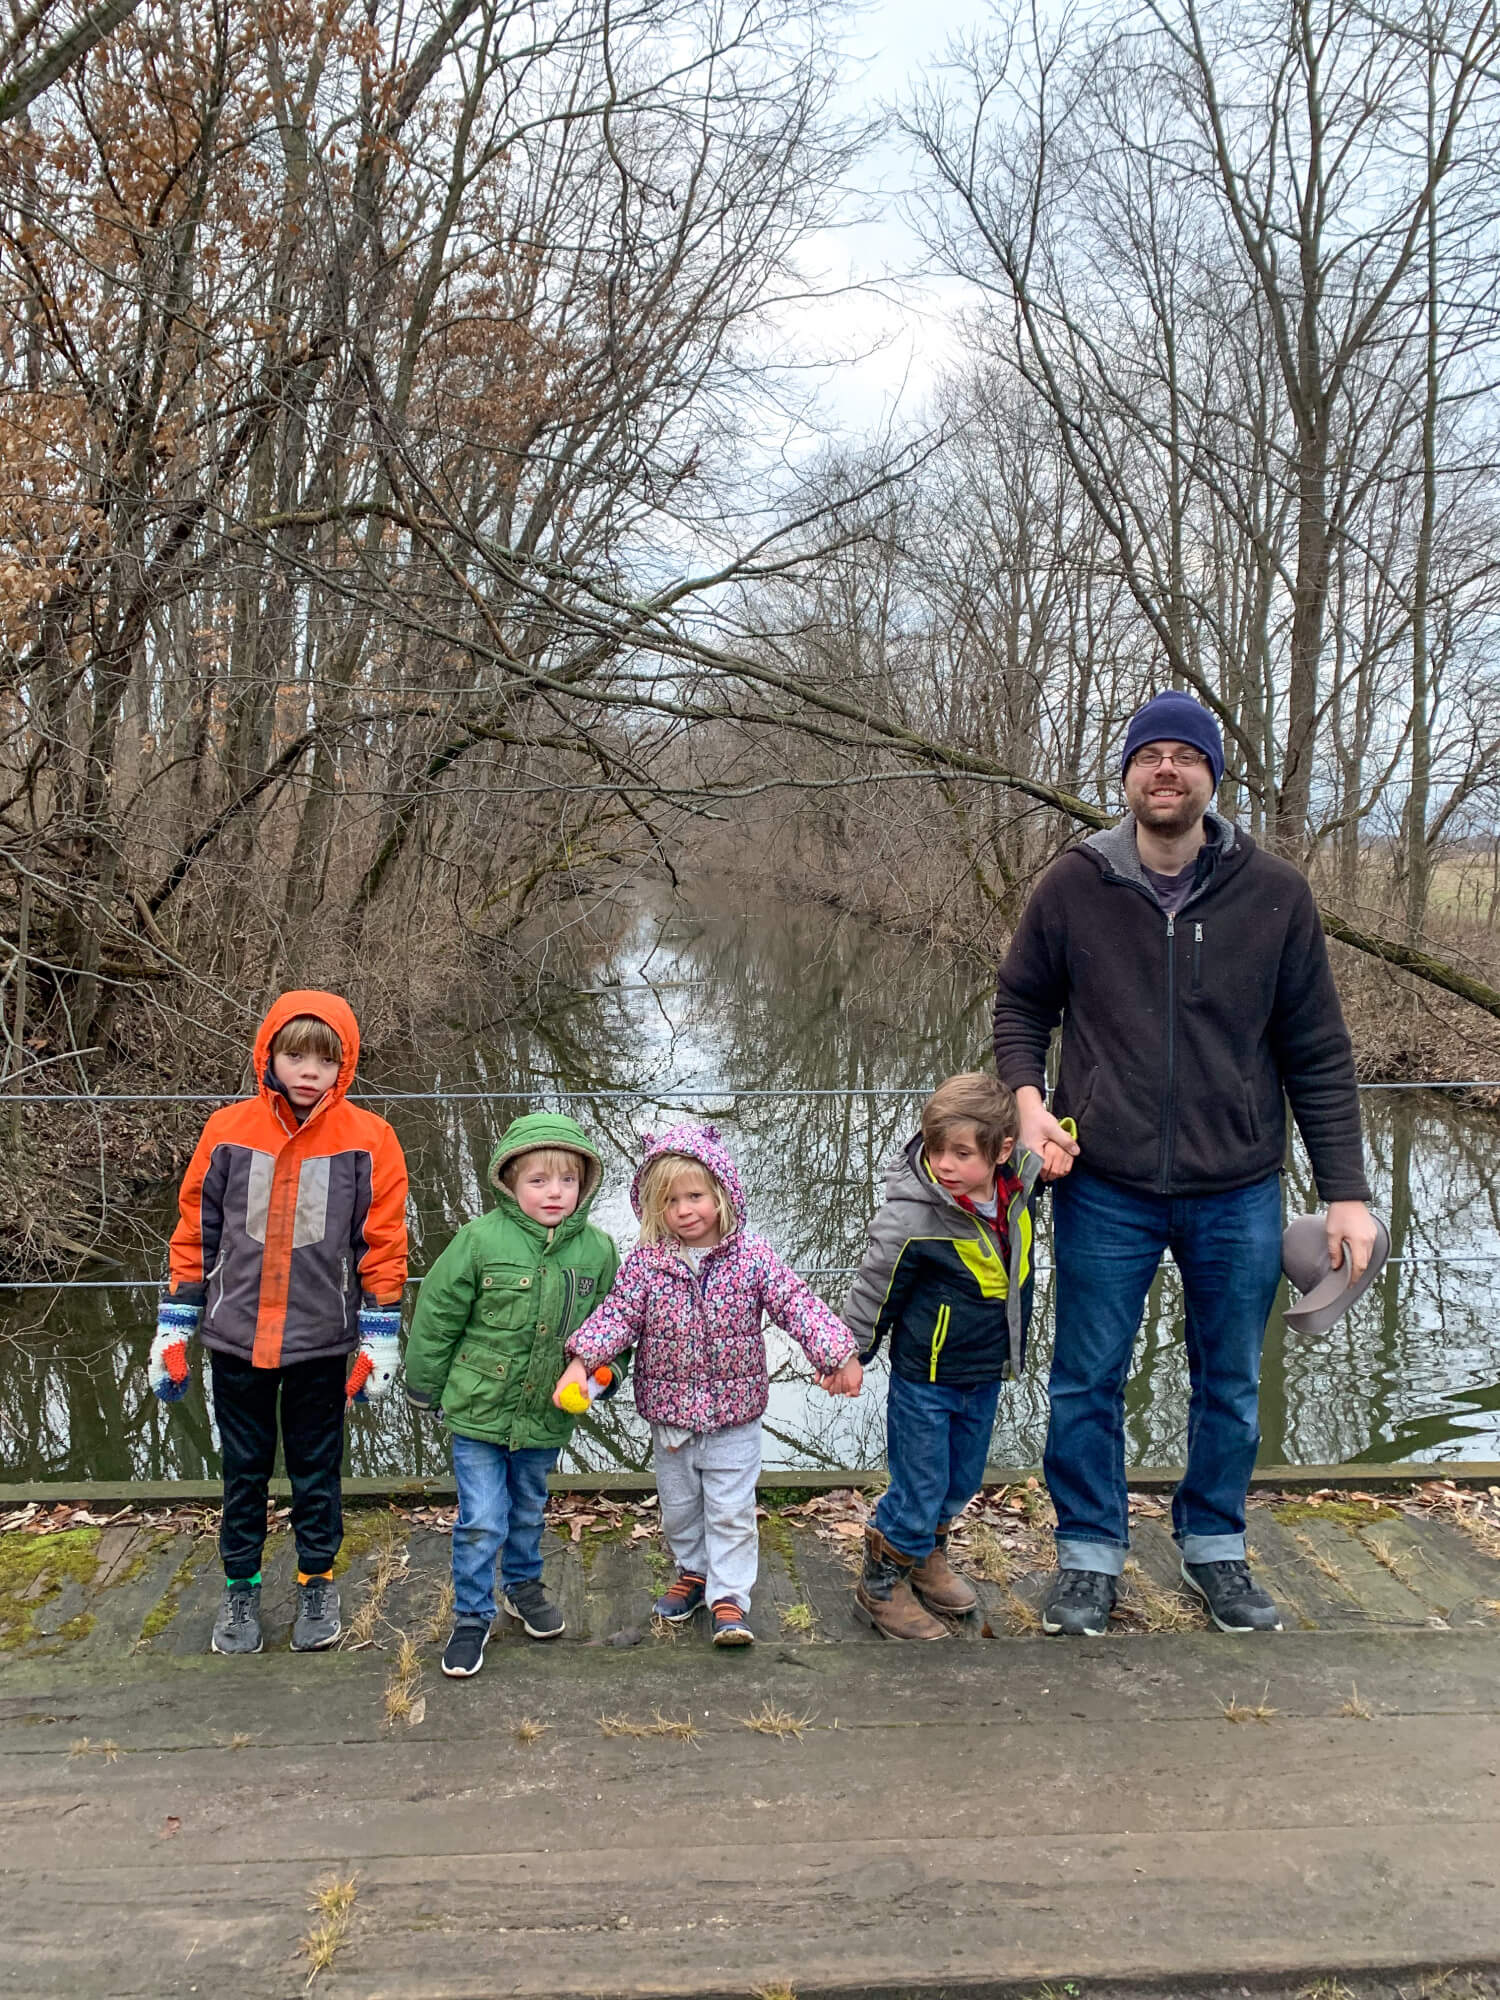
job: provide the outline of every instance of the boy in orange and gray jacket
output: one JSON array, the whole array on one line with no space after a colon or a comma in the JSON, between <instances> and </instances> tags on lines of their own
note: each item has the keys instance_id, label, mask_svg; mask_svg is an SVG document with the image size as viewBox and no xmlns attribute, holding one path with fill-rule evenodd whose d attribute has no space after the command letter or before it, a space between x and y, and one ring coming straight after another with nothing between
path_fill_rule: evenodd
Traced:
<instances>
[{"instance_id":1,"label":"boy in orange and gray jacket","mask_svg":"<svg viewBox=\"0 0 1500 2000\"><path fill-rule=\"evenodd\" d=\"M406 1168L399 1140L385 1120L346 1101L360 1052L357 1021L345 1000L318 991L291 991L274 1002L256 1035L253 1062L258 1094L211 1114L179 1190L180 1219L170 1243L170 1283L162 1300L150 1360L151 1387L164 1402L176 1401L188 1387L188 1343L199 1334L210 1357L224 1484L220 1547L228 1584L210 1642L216 1653L260 1652L260 1569L278 1424L291 1486L299 1603L292 1648L313 1651L333 1644L341 1628L332 1568L342 1540L341 1477L345 1404L386 1394L399 1366L400 1305L407 1271Z\"/></svg>"}]
</instances>

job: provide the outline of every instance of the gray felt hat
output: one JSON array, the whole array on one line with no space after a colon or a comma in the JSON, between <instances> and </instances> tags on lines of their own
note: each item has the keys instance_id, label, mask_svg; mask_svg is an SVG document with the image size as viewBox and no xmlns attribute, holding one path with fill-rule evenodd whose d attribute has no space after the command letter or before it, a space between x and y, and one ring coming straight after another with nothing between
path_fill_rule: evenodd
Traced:
<instances>
[{"instance_id":1,"label":"gray felt hat","mask_svg":"<svg viewBox=\"0 0 1500 2000\"><path fill-rule=\"evenodd\" d=\"M1282 1245L1282 1265L1288 1279L1301 1295L1296 1305L1285 1310L1285 1324L1296 1333L1318 1334L1324 1332L1368 1289L1388 1259L1390 1243L1387 1225L1376 1216L1376 1241L1364 1271L1350 1284L1347 1275L1348 1249L1345 1245L1345 1263L1335 1269L1331 1264L1324 1213L1296 1217L1285 1230Z\"/></svg>"}]
</instances>

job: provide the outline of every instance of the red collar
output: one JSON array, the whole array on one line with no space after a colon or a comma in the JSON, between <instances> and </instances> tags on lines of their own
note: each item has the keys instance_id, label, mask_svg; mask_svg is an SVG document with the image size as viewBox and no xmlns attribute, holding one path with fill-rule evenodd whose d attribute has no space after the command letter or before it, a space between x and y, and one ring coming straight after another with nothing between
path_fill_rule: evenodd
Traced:
<instances>
[{"instance_id":1,"label":"red collar","mask_svg":"<svg viewBox=\"0 0 1500 2000\"><path fill-rule=\"evenodd\" d=\"M1007 1212L1011 1201L1020 1190L1022 1185L1019 1176L1010 1169L1007 1163L1001 1163L996 1174L995 1198L997 1203L997 1214L993 1219L980 1215L972 1199L962 1195L952 1197L964 1208L983 1222L993 1221L993 1226L999 1228L1004 1226Z\"/></svg>"}]
</instances>

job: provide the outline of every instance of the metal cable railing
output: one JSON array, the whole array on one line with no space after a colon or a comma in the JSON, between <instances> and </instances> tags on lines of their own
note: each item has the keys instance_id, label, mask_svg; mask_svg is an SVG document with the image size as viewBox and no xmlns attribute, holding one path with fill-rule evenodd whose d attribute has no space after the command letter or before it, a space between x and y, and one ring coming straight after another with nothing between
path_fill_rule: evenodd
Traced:
<instances>
[{"instance_id":1,"label":"metal cable railing","mask_svg":"<svg viewBox=\"0 0 1500 2000\"><path fill-rule=\"evenodd\" d=\"M163 1280L157 1276L120 1279L0 1280L0 1290L17 1291L128 1290L158 1290ZM1387 1257L1386 1266L1472 1266L1500 1264L1500 1250L1453 1255L1428 1254ZM797 1275L810 1281L820 1278L852 1277L860 1266L794 1268ZM1039 1263L1032 1267L1037 1277L1049 1276L1053 1266ZM422 1284L424 1276L418 1275L405 1280L405 1289L414 1289Z\"/></svg>"},{"instance_id":2,"label":"metal cable railing","mask_svg":"<svg viewBox=\"0 0 1500 2000\"><path fill-rule=\"evenodd\" d=\"M546 1100L583 1103L610 1101L658 1105L751 1100L911 1098L926 1097L930 1086L924 1085L808 1088L796 1086L735 1088L676 1086L663 1089L612 1087L595 1090L560 1090L544 1084L527 1089L388 1091L365 1091L353 1102L493 1102ZM14 1104L77 1105L136 1104L226 1104L245 1100L245 1093L51 1093L7 1093L0 1100ZM0 1291L154 1290L162 1281L157 1277L117 1279L0 1280ZM1500 1089L1500 1079L1370 1081L1356 1086L1361 1091L1432 1091ZM1388 1258L1389 1265L1468 1266L1496 1262L1498 1253L1478 1252L1458 1255L1408 1255ZM852 1276L858 1266L808 1269L798 1273L805 1278ZM407 1279L408 1290L421 1285L421 1276ZM1037 1266L1037 1275L1046 1275L1050 1267Z\"/></svg>"},{"instance_id":3,"label":"metal cable railing","mask_svg":"<svg viewBox=\"0 0 1500 2000\"><path fill-rule=\"evenodd\" d=\"M632 1101L644 1104L695 1103L705 1099L720 1100L833 1099L897 1097L916 1098L930 1095L931 1085L811 1088L683 1086L663 1089L612 1087L593 1090L562 1090L542 1083L525 1089L388 1091L366 1089L350 1097L350 1102L481 1102L544 1099L569 1102ZM246 1093L92 1093L88 1092L6 1093L0 1083L0 1103L45 1105L166 1104L177 1103L219 1105L249 1100ZM1500 1089L1500 1079L1462 1079L1458 1080L1408 1080L1358 1083L1361 1092Z\"/></svg>"}]
</instances>

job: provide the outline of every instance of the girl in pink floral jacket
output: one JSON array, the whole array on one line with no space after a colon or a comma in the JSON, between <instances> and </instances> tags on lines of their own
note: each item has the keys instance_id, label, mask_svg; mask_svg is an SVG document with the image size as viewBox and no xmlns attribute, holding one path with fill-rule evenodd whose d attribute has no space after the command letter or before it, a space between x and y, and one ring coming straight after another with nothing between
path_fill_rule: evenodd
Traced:
<instances>
[{"instance_id":1,"label":"girl in pink floral jacket","mask_svg":"<svg viewBox=\"0 0 1500 2000\"><path fill-rule=\"evenodd\" d=\"M554 1401L569 1383L584 1385L591 1370L633 1347L635 1407L651 1423L664 1530L679 1576L653 1610L673 1623L689 1619L706 1600L713 1607L715 1645L747 1645L754 1638L746 1619L757 1566L755 1491L761 1458L761 1427L770 1389L762 1317L768 1317L796 1340L814 1364L819 1385L832 1394L858 1395L862 1374L851 1332L763 1239L744 1230L745 1202L738 1173L714 1126L683 1125L646 1142L645 1157L631 1188L632 1204L641 1220L641 1244L625 1259L610 1293L566 1343L573 1360L556 1387Z\"/></svg>"}]
</instances>

